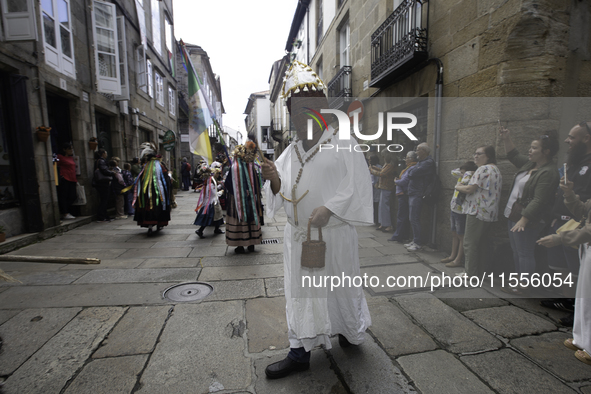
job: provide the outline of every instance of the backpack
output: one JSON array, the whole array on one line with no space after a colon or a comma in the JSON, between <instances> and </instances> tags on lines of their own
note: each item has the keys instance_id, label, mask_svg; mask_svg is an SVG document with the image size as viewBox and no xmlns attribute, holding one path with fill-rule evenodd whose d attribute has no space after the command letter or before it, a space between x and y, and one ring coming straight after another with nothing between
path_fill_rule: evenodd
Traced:
<instances>
[{"instance_id":1,"label":"backpack","mask_svg":"<svg viewBox=\"0 0 591 394\"><path fill-rule=\"evenodd\" d=\"M437 201L441 191L441 182L439 176L436 174L434 174L432 180L427 185L423 197L423 201L428 204L435 204Z\"/></svg>"},{"instance_id":2,"label":"backpack","mask_svg":"<svg viewBox=\"0 0 591 394\"><path fill-rule=\"evenodd\" d=\"M187 173L191 174L190 173L191 169L191 165L188 163L186 163L186 169Z\"/></svg>"}]
</instances>

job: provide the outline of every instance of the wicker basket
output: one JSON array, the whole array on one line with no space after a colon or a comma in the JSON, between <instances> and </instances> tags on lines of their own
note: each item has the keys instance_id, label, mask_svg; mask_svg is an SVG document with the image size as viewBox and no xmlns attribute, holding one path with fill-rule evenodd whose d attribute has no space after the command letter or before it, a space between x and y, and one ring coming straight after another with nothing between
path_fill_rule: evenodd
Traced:
<instances>
[{"instance_id":1,"label":"wicker basket","mask_svg":"<svg viewBox=\"0 0 591 394\"><path fill-rule=\"evenodd\" d=\"M319 238L317 241L311 240L311 224L309 220L307 231L307 241L302 243L301 266L309 268L323 268L325 265L326 243L322 239L322 231L320 227L318 228Z\"/></svg>"}]
</instances>

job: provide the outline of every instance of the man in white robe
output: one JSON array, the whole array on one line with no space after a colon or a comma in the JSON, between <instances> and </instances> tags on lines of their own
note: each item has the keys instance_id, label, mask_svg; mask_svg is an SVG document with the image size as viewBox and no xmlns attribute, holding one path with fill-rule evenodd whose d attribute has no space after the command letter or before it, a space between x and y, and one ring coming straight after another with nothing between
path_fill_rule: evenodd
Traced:
<instances>
[{"instance_id":1,"label":"man in white robe","mask_svg":"<svg viewBox=\"0 0 591 394\"><path fill-rule=\"evenodd\" d=\"M275 163L266 160L263 166L263 177L268 180L265 185L267 215L271 218L283 206L288 218L284 233L284 275L286 306L290 351L286 359L267 366L266 375L270 378L281 378L294 371L309 369L310 349L322 345L327 349L331 348L330 336L338 334L340 346L358 345L363 342L366 329L372 324L361 283L356 225L373 225L373 207L371 178L364 156L352 148L358 143L353 138L340 140L332 127L315 124L312 139L307 139L307 111L305 115L297 108L328 108L326 99L322 91L322 83L308 66L295 62L287 73L283 96L291 96L288 105L299 138L284 151ZM322 227L322 237L326 244L325 265L322 269L301 267L302 244L307 238L307 228L309 220L313 229L311 239L318 239L317 227ZM321 105L317 99L301 99L307 96L320 97ZM291 201L300 199L295 210ZM297 182L296 195L293 195L293 187Z\"/></svg>"}]
</instances>

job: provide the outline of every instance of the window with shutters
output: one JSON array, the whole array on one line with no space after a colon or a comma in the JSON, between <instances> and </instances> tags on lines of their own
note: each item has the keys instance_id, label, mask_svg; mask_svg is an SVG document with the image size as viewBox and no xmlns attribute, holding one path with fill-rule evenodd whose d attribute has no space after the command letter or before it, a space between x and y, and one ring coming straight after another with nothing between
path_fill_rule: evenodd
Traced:
<instances>
[{"instance_id":1,"label":"window with shutters","mask_svg":"<svg viewBox=\"0 0 591 394\"><path fill-rule=\"evenodd\" d=\"M3 0L0 2L2 10L2 19L4 28L5 38L6 41L26 40L36 40L37 36L34 6L33 0Z\"/></svg>"},{"instance_id":2,"label":"window with shutters","mask_svg":"<svg viewBox=\"0 0 591 394\"><path fill-rule=\"evenodd\" d=\"M167 52L168 67L173 77L175 76L174 59L174 44L173 25L169 22L168 17L165 17L165 41Z\"/></svg>"},{"instance_id":3,"label":"window with shutters","mask_svg":"<svg viewBox=\"0 0 591 394\"><path fill-rule=\"evenodd\" d=\"M154 48L159 55L162 55L162 49L161 28L160 5L160 0L151 0L151 5L152 27L152 39Z\"/></svg>"},{"instance_id":4,"label":"window with shutters","mask_svg":"<svg viewBox=\"0 0 591 394\"><path fill-rule=\"evenodd\" d=\"M95 0L92 14L93 16L94 46L97 81L97 90L99 92L117 95L121 95L119 54L117 28L116 9L114 4L107 3Z\"/></svg>"},{"instance_id":5,"label":"window with shutters","mask_svg":"<svg viewBox=\"0 0 591 394\"><path fill-rule=\"evenodd\" d=\"M175 116L176 110L176 91L170 87L168 87L168 93L169 111L170 115Z\"/></svg>"},{"instance_id":6,"label":"window with shutters","mask_svg":"<svg viewBox=\"0 0 591 394\"><path fill-rule=\"evenodd\" d=\"M154 97L153 84L153 68L152 63L150 59L146 59L146 72L147 86L148 94L150 97Z\"/></svg>"},{"instance_id":7,"label":"window with shutters","mask_svg":"<svg viewBox=\"0 0 591 394\"><path fill-rule=\"evenodd\" d=\"M143 45L139 45L136 50L136 76L137 88L141 90L147 94L147 80L146 63L147 63L145 54L145 50Z\"/></svg>"},{"instance_id":8,"label":"window with shutters","mask_svg":"<svg viewBox=\"0 0 591 394\"><path fill-rule=\"evenodd\" d=\"M157 72L154 73L155 78L156 98L157 103L162 106L164 106L163 82L163 77Z\"/></svg>"},{"instance_id":9,"label":"window with shutters","mask_svg":"<svg viewBox=\"0 0 591 394\"><path fill-rule=\"evenodd\" d=\"M75 69L75 64L73 50L73 44L72 29L70 17L70 0L41 0L41 7L40 7L43 30L43 37L45 57L46 63L60 72L72 78L76 78Z\"/></svg>"},{"instance_id":10,"label":"window with shutters","mask_svg":"<svg viewBox=\"0 0 591 394\"><path fill-rule=\"evenodd\" d=\"M130 97L129 86L128 65L127 60L127 46L125 24L125 19L122 15L117 18L117 33L118 41L119 63L121 94L115 96L115 100L129 100Z\"/></svg>"}]
</instances>

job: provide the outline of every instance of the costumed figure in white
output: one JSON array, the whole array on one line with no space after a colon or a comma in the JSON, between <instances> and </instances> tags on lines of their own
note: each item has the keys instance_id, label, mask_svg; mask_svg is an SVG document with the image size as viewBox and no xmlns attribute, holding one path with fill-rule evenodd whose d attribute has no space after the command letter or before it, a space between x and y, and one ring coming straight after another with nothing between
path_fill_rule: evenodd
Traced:
<instances>
[{"instance_id":1,"label":"costumed figure in white","mask_svg":"<svg viewBox=\"0 0 591 394\"><path fill-rule=\"evenodd\" d=\"M564 194L564 202L566 206L580 224L574 223L573 229L569 231L562 231L558 234L552 234L539 239L537 243L549 248L560 245L579 247L580 265L577 282L574 310L573 337L565 340L564 345L575 352L575 357L586 364L591 365L591 219L591 198L583 203L573 190L574 184L563 176L559 184Z\"/></svg>"},{"instance_id":2,"label":"costumed figure in white","mask_svg":"<svg viewBox=\"0 0 591 394\"><path fill-rule=\"evenodd\" d=\"M223 213L219 201L219 196L223 193L221 184L218 184L221 174L221 168L215 167L209 168L206 163L202 163L200 173L203 180L203 187L195 210L197 214L194 224L201 227L194 232L201 238L205 238L203 231L207 226L214 226L214 234L221 234L225 233L219 227L224 224Z\"/></svg>"},{"instance_id":3,"label":"costumed figure in white","mask_svg":"<svg viewBox=\"0 0 591 394\"><path fill-rule=\"evenodd\" d=\"M343 347L361 344L371 320L362 287L343 280L340 286L331 289L330 284L317 286L319 279L329 276L352 278L360 276L357 233L354 225L373 225L373 202L370 174L363 154L350 148L355 139L340 139L337 131L323 122L311 124L313 132L307 133L309 114L328 106L323 83L309 66L295 61L287 71L282 91L298 135L274 163L266 159L262 167L265 186L267 216L272 217L283 206L289 219L284 232L284 275L286 306L290 352L284 360L267 366L266 371L267 378L282 378L292 372L308 369L311 349L317 346L332 347L330 337L338 334L339 345ZM324 268L303 267L302 253L309 223L312 228L312 238L318 237L316 228L321 228L326 250L318 259L324 258Z\"/></svg>"},{"instance_id":4,"label":"costumed figure in white","mask_svg":"<svg viewBox=\"0 0 591 394\"><path fill-rule=\"evenodd\" d=\"M153 226L156 226L158 231L168 224L170 220L171 204L173 203L171 181L168 170L157 153L155 144L147 142L140 145L141 150L141 160L143 167L135 182L133 189L133 205L135 209L134 219L140 227L148 227L148 234L152 234Z\"/></svg>"}]
</instances>

